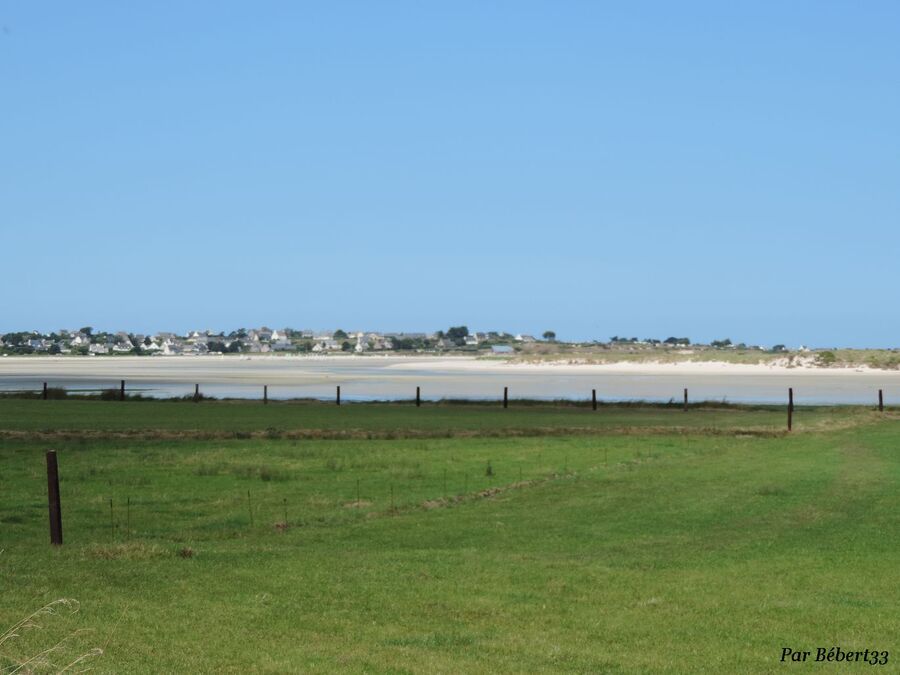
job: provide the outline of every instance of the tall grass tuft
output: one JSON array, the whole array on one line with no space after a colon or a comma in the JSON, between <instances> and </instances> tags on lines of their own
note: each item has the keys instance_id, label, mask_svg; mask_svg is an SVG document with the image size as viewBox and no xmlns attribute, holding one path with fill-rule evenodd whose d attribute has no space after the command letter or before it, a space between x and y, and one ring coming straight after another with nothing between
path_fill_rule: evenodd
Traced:
<instances>
[{"instance_id":1,"label":"tall grass tuft","mask_svg":"<svg viewBox=\"0 0 900 675\"><path fill-rule=\"evenodd\" d=\"M59 673L69 672L89 659L98 657L104 653L101 648L95 647L72 658L66 663L54 663L50 657L62 652L64 646L77 636L85 631L79 630L74 631L52 645L24 659L14 657L8 653L8 647L15 640L22 637L26 632L41 629L43 625L40 619L56 617L66 610L71 614L79 612L80 606L76 599L62 598L50 602L11 626L0 635L0 675L29 674L45 670L49 670Z\"/></svg>"}]
</instances>

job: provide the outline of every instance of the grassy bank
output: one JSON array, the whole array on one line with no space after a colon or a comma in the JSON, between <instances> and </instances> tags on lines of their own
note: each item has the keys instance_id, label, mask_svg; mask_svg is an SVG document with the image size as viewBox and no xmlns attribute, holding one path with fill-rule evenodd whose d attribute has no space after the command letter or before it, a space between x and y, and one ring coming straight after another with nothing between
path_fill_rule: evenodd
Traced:
<instances>
[{"instance_id":1,"label":"grassy bank","mask_svg":"<svg viewBox=\"0 0 900 675\"><path fill-rule=\"evenodd\" d=\"M547 363L571 361L578 363L608 364L613 363L706 363L710 362L749 365L780 365L789 367L848 368L864 367L892 371L900 369L900 352L895 349L817 349L809 351L779 351L775 352L749 348L715 348L705 345L693 345L685 347L675 347L641 344L583 344L539 342L518 345L514 361L524 363Z\"/></svg>"},{"instance_id":2,"label":"grassy bank","mask_svg":"<svg viewBox=\"0 0 900 675\"><path fill-rule=\"evenodd\" d=\"M618 430L718 430L727 432L741 429L779 431L786 427L785 406L744 406L715 403L692 405L686 414L680 405L650 404L606 404L593 411L589 404L579 405L511 401L508 410L498 404L424 404L420 409L411 404L377 403L335 405L316 402L289 402L205 401L200 403L159 401L39 400L0 399L0 434L12 432L84 432L96 435L106 432L195 432L221 436L258 432L276 437L294 432L329 432L351 436L388 435L392 437L458 435L547 435L565 433L603 433ZM793 418L798 431L857 423L880 417L870 407L798 407Z\"/></svg>"},{"instance_id":3,"label":"grassy bank","mask_svg":"<svg viewBox=\"0 0 900 675\"><path fill-rule=\"evenodd\" d=\"M18 428L22 436L0 438L0 630L55 597L79 599L82 610L41 619L42 627L0 646L7 665L80 630L49 657L60 665L98 645L106 653L89 661L95 672L686 672L764 672L776 669L783 646L897 649L899 591L896 580L900 427L895 420L858 409L813 410L822 418L794 435L747 435L741 427L781 423L781 411L733 409L683 412L650 407L597 411L548 406L519 411L477 407L445 407L201 404L2 401L0 429ZM55 551L48 545L44 440L36 430L137 428L148 413L150 427L263 430L277 421L320 429L406 428L496 431L587 418L590 434L376 439L171 439L59 436L53 444L59 455L66 545ZM703 413L711 416L694 430L683 426Z\"/></svg>"}]
</instances>

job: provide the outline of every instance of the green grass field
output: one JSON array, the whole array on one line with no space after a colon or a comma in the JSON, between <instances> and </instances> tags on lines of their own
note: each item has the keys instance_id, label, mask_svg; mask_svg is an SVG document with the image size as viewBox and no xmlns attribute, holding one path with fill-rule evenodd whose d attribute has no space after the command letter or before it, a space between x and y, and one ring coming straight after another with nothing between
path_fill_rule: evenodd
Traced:
<instances>
[{"instance_id":1,"label":"green grass field","mask_svg":"<svg viewBox=\"0 0 900 675\"><path fill-rule=\"evenodd\" d=\"M780 431L786 427L785 406L743 406L708 403L692 405L687 415L680 405L631 404L601 405L599 411L592 411L589 404L541 404L512 401L506 410L499 404L425 404L420 409L411 404L330 404L310 402L264 404L250 401L214 401L195 404L177 401L145 401L107 402L92 400L34 400L0 399L0 432L57 435L73 432L96 435L169 433L230 437L243 433L308 436L316 434L366 437L372 435L410 436L543 434L551 435L643 430L735 430ZM836 424L857 423L867 415L877 420L871 408L827 407L798 408L794 418L796 429L825 428Z\"/></svg>"},{"instance_id":2,"label":"green grass field","mask_svg":"<svg viewBox=\"0 0 900 675\"><path fill-rule=\"evenodd\" d=\"M97 646L105 652L78 664L98 672L768 672L779 668L782 647L889 650L892 671L900 626L897 562L900 551L900 416L861 408L797 409L794 434L784 434L785 411L776 408L607 406L596 412L576 406L443 406L203 403L0 400L0 632L51 600L74 597L81 610L37 618L41 626L0 644L0 673L66 638L47 658L57 669ZM66 544L56 550L48 544L45 450L58 450ZM844 671L848 664L822 663L793 666Z\"/></svg>"}]
</instances>

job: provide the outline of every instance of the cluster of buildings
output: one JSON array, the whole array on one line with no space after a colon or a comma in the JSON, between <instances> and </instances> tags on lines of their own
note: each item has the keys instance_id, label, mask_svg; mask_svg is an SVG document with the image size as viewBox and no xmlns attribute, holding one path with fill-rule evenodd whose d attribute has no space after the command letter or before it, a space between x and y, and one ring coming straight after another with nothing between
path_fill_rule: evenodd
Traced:
<instances>
[{"instance_id":1,"label":"cluster of buildings","mask_svg":"<svg viewBox=\"0 0 900 675\"><path fill-rule=\"evenodd\" d=\"M181 334L163 331L150 335L121 332L98 332L88 327L77 330L62 330L46 334L35 331L0 334L0 354L43 354L114 355L125 354L149 356L158 355L256 354L281 352L326 354L331 353L426 352L430 353L455 352L510 354L540 340L532 335L500 332L470 332L465 325L432 333L387 333L337 330L329 332L318 332L310 330L272 329L265 327L235 330L228 333L196 330ZM663 349L689 350L694 348L724 350L787 352L785 345L776 345L768 350L756 345L735 344L729 339L711 341L709 345L694 344L687 338L670 337L664 340L614 336L607 343L595 342L591 344L603 349L618 349L633 352ZM555 334L549 331L542 335L544 341L555 342ZM799 352L811 351L806 347L800 346Z\"/></svg>"},{"instance_id":2,"label":"cluster of buildings","mask_svg":"<svg viewBox=\"0 0 900 675\"><path fill-rule=\"evenodd\" d=\"M185 348L186 340L170 333L160 333L151 337L123 332L94 334L90 331L74 331L63 330L49 334L29 333L11 333L0 336L0 350L6 352L23 353L72 354L84 354L93 355L153 353L169 354L182 353Z\"/></svg>"},{"instance_id":3,"label":"cluster of buildings","mask_svg":"<svg viewBox=\"0 0 900 675\"><path fill-rule=\"evenodd\" d=\"M0 335L0 354L68 354L101 355L129 354L138 355L199 355L233 353L309 352L314 353L344 352L357 353L397 351L433 351L494 349L497 353L511 352L513 348L502 343L525 343L538 341L532 336L494 332L470 333L464 328L434 333L392 333L335 331L322 333L307 330L261 328L241 329L227 333L195 330L182 335L165 331L150 335L121 332L96 332L89 328L72 331L66 330L45 334L34 331Z\"/></svg>"},{"instance_id":4,"label":"cluster of buildings","mask_svg":"<svg viewBox=\"0 0 900 675\"><path fill-rule=\"evenodd\" d=\"M339 337L324 335L314 337L311 351L316 352L341 351L352 351L356 353L417 349L435 351L475 348L510 336L505 334L493 333L473 333L457 338L446 337L441 333L398 333L352 332Z\"/></svg>"}]
</instances>

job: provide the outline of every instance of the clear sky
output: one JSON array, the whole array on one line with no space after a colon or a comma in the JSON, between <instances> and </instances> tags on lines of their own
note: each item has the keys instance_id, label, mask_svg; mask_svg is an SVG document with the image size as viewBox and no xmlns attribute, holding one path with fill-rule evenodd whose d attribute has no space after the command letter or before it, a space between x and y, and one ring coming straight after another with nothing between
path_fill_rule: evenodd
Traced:
<instances>
[{"instance_id":1,"label":"clear sky","mask_svg":"<svg viewBox=\"0 0 900 675\"><path fill-rule=\"evenodd\" d=\"M93 327L139 331L255 326L427 331L454 325L537 333L553 328L562 339L675 336L823 346L900 346L900 2L892 1L693 2L216 2L0 2L0 331Z\"/></svg>"}]
</instances>

